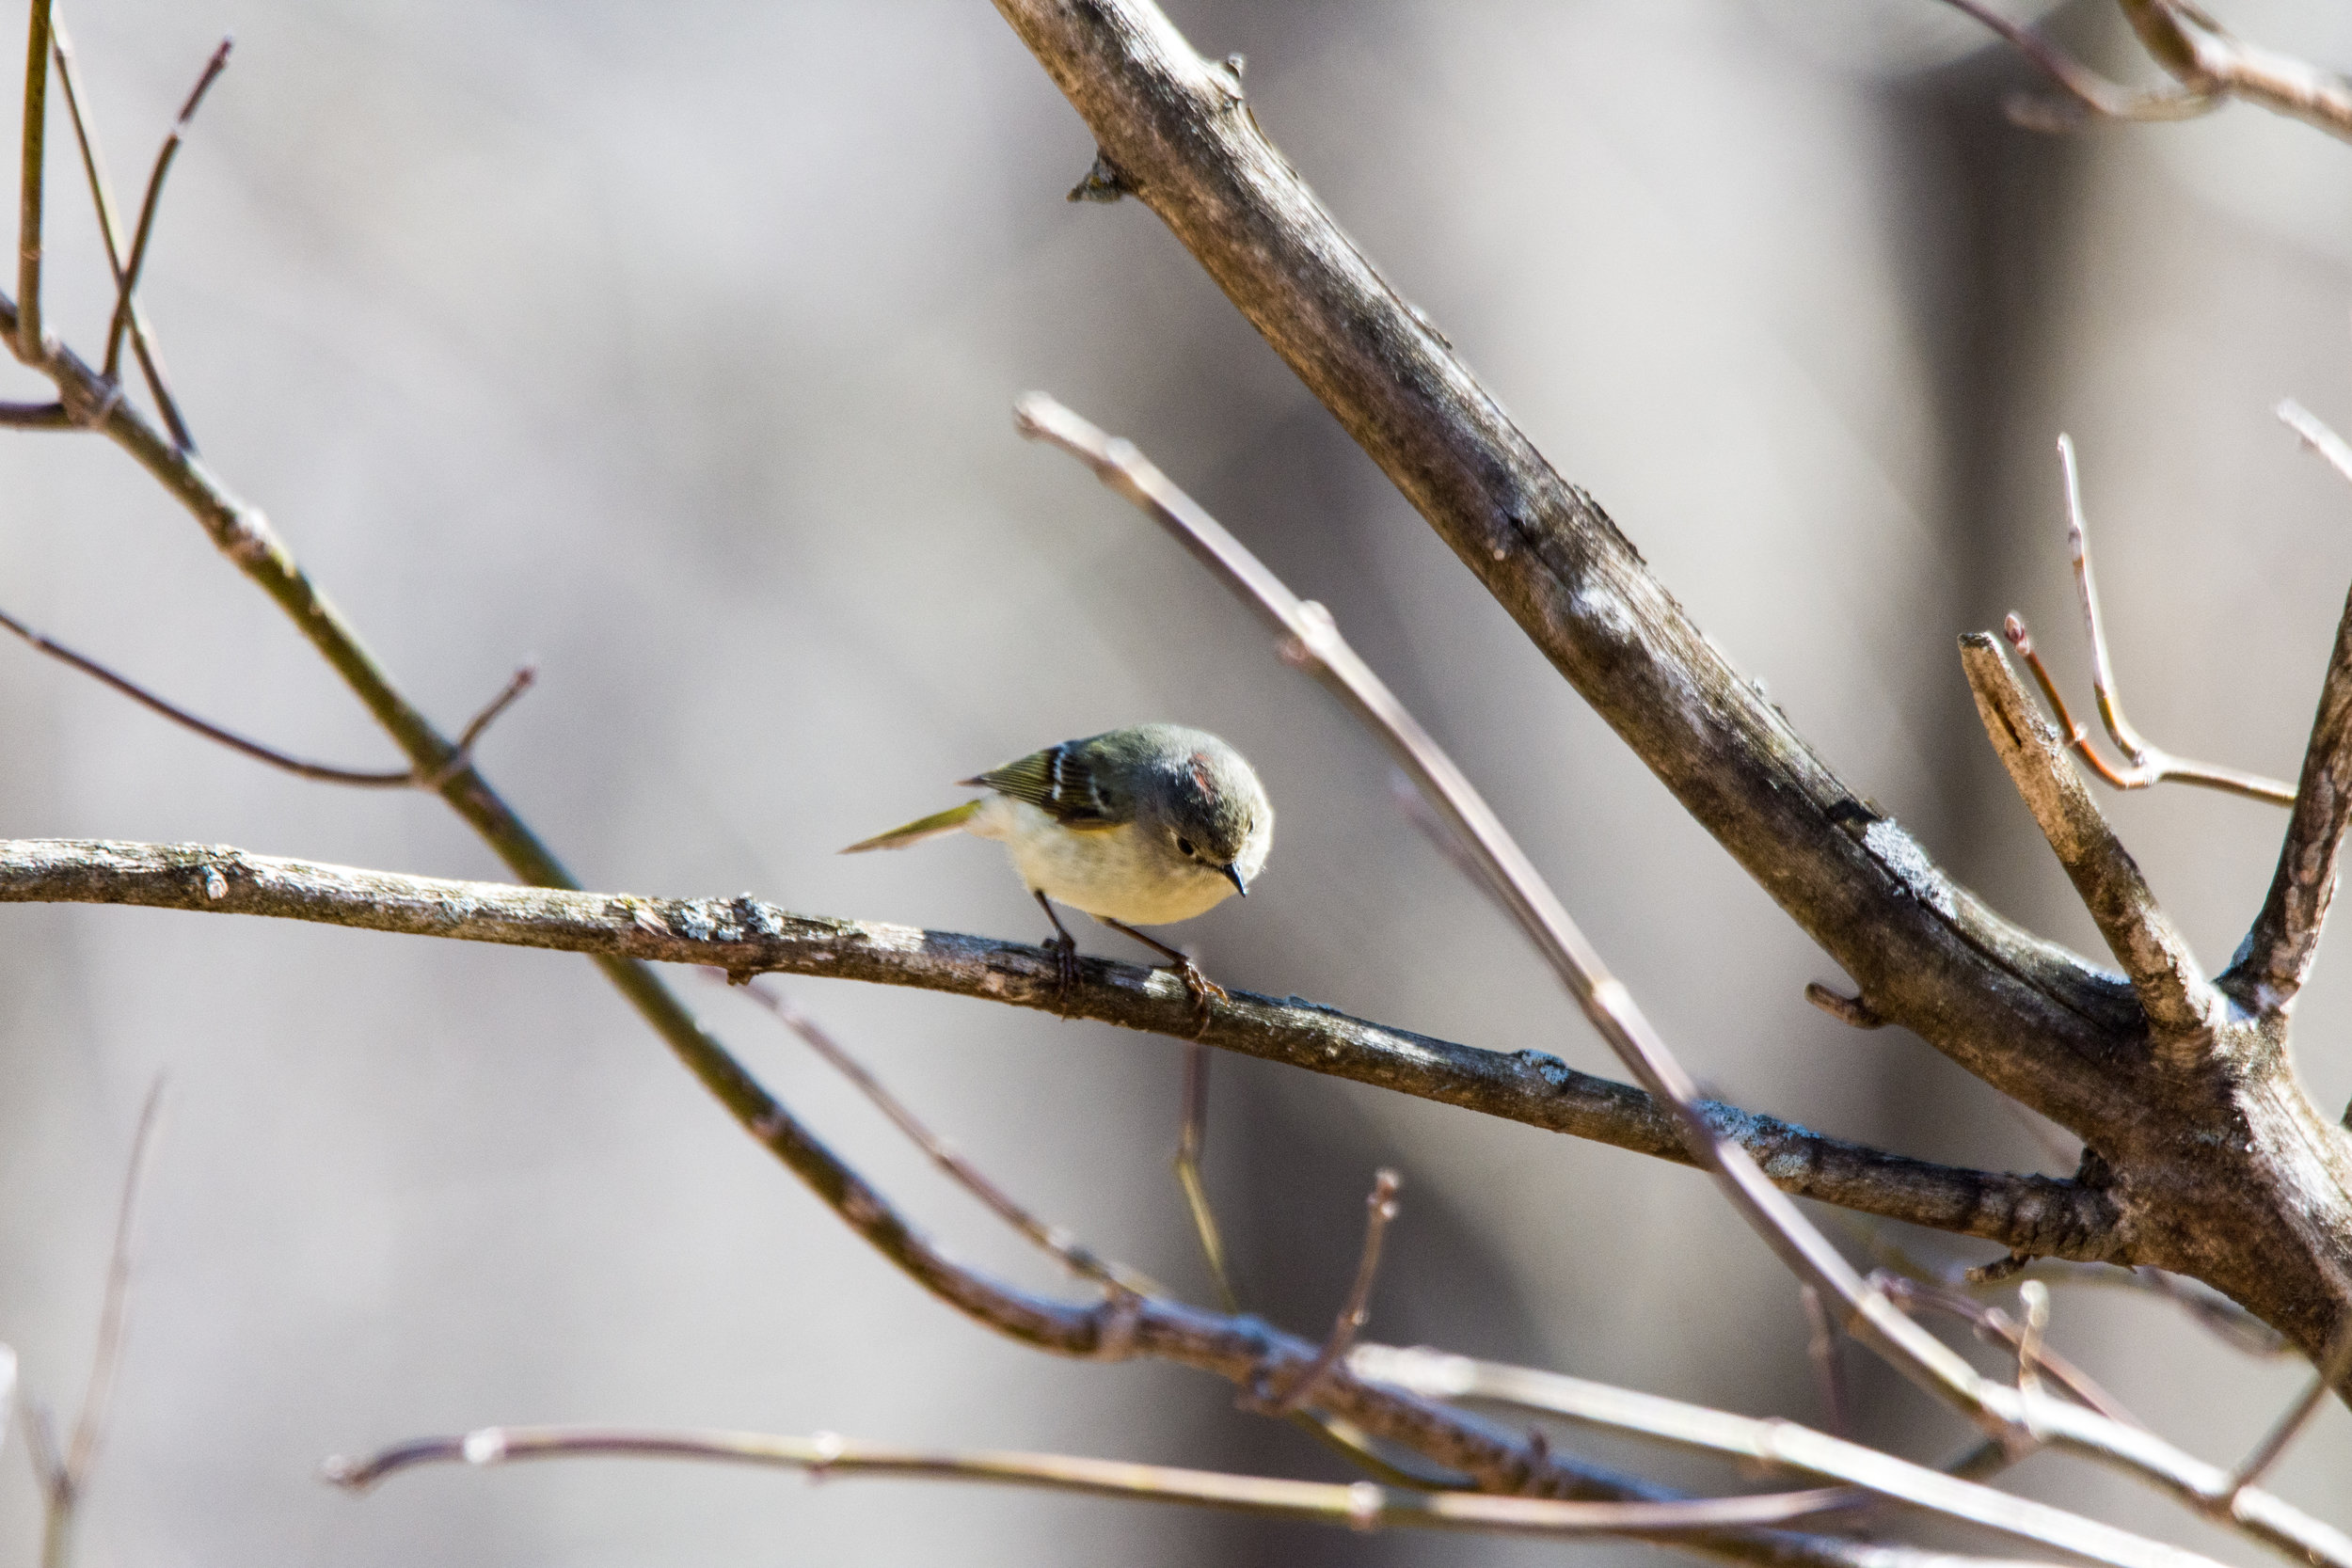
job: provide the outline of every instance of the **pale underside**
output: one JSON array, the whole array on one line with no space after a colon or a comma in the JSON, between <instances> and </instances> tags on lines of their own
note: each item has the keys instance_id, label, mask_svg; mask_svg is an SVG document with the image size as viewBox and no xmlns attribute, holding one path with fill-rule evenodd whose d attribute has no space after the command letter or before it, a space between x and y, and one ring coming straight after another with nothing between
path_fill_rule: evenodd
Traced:
<instances>
[{"instance_id":1,"label":"pale underside","mask_svg":"<svg viewBox=\"0 0 2352 1568\"><path fill-rule=\"evenodd\" d=\"M1063 825L1037 806L992 793L961 826L972 834L1003 842L1014 865L1029 888L1089 914L1134 925L1168 924L1191 919L1213 908L1236 891L1222 873L1177 855L1148 830L1132 823L1079 830ZM1257 867L1244 864L1245 879Z\"/></svg>"}]
</instances>

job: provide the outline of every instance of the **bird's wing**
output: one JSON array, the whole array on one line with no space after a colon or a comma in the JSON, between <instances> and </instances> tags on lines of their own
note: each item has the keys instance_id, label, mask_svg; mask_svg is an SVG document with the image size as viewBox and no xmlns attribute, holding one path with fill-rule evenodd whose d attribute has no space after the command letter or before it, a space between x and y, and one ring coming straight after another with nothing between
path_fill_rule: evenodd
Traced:
<instances>
[{"instance_id":1,"label":"bird's wing","mask_svg":"<svg viewBox=\"0 0 2352 1568\"><path fill-rule=\"evenodd\" d=\"M983 786L1041 809L1064 826L1080 829L1115 827L1133 818L1133 806L1123 793L1104 784L1093 765L1096 752L1087 741L1065 741L961 783L967 785Z\"/></svg>"}]
</instances>

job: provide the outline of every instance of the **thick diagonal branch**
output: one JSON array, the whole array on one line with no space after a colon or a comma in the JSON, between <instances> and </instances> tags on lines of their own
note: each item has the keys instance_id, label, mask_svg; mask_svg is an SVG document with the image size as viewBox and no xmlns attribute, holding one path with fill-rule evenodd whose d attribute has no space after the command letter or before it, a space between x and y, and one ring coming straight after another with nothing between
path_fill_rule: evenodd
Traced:
<instances>
[{"instance_id":1,"label":"thick diagonal branch","mask_svg":"<svg viewBox=\"0 0 2352 1568\"><path fill-rule=\"evenodd\" d=\"M2251 1009L2274 1015L2286 1013L2309 974L2337 880L2338 863L2347 821L2352 819L2352 596L2348 596L2327 671L2300 775L2296 802L2265 903L2249 933L2242 956L2221 978L2221 983Z\"/></svg>"},{"instance_id":2,"label":"thick diagonal branch","mask_svg":"<svg viewBox=\"0 0 2352 1568\"><path fill-rule=\"evenodd\" d=\"M719 967L740 976L771 971L916 987L1053 1011L1064 1010L1055 957L1044 949L949 933L795 914L755 899L660 899L404 876L250 855L224 846L0 840L0 902L94 902L274 916L395 932L587 953L611 963L674 962ZM1278 1000L1238 992L1209 1006L1203 1042L1685 1164L1692 1158L1671 1114L1637 1088L1579 1072L1542 1052L1497 1053L1389 1028L1295 999ZM2069 1259L2133 1262L2132 1244L2106 1194L2067 1180L1938 1166L1821 1135L1774 1118L1708 1101L1708 1119L1749 1150L1782 1189L1833 1204ZM1181 982L1163 972L1088 958L1065 999L1068 1013L1136 1029L1189 1036L1198 1016Z\"/></svg>"},{"instance_id":3,"label":"thick diagonal branch","mask_svg":"<svg viewBox=\"0 0 2352 1568\"><path fill-rule=\"evenodd\" d=\"M2217 998L2190 950L2094 802L2062 739L2042 721L1991 633L1976 632L1961 638L1962 662L1989 739L2124 972L2134 984L2154 1031L2158 1049L2180 1066L2191 1065L2201 1053L2199 1042L2208 1040Z\"/></svg>"},{"instance_id":4,"label":"thick diagonal branch","mask_svg":"<svg viewBox=\"0 0 2352 1568\"><path fill-rule=\"evenodd\" d=\"M2126 1059L2141 1022L2133 998L2074 957L2007 924L1949 880L1908 834L1859 799L1702 635L1592 499L1557 474L1435 330L1375 270L1257 126L1230 71L1205 63L1166 20L1146 5L997 0L998 7L1074 105L1125 185L1158 214L1232 300L1565 674L1687 808L1854 978L1875 1012L1910 1027L2005 1092L2086 1133L2122 1115L2110 1069Z\"/></svg>"}]
</instances>

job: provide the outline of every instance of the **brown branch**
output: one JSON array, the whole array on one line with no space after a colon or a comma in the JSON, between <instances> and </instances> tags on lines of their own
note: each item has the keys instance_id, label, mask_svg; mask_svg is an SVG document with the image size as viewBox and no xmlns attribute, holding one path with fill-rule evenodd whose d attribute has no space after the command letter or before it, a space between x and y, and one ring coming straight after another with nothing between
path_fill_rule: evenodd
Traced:
<instances>
[{"instance_id":1,"label":"brown branch","mask_svg":"<svg viewBox=\"0 0 2352 1568\"><path fill-rule=\"evenodd\" d=\"M2144 1426L2076 1365L2043 1343L2028 1344L2026 1329L2005 1312L1964 1294L1881 1269L1872 1275L1883 1290L1908 1310L1937 1310L1969 1323L1981 1339L2006 1347L2077 1402L2121 1424Z\"/></svg>"},{"instance_id":2,"label":"brown branch","mask_svg":"<svg viewBox=\"0 0 2352 1568\"><path fill-rule=\"evenodd\" d=\"M1963 665L1991 743L2143 1003L2161 1053L2177 1068L2185 1069L2203 1059L2221 1002L2095 803L2055 733L2042 721L1991 634L1978 632L1961 638Z\"/></svg>"},{"instance_id":3,"label":"brown branch","mask_svg":"<svg viewBox=\"0 0 2352 1568\"><path fill-rule=\"evenodd\" d=\"M2255 1483L2266 1473L2305 1427L2329 1391L2352 1376L2352 1322L2346 1322L2324 1363L2316 1368L2313 1380L2233 1473L2233 1493Z\"/></svg>"},{"instance_id":4,"label":"brown branch","mask_svg":"<svg viewBox=\"0 0 2352 1568\"><path fill-rule=\"evenodd\" d=\"M326 1480L355 1491L423 1465L459 1463L479 1466L528 1459L601 1456L733 1463L803 1470L814 1477L890 1475L1012 1485L1118 1498L1201 1505L1256 1515L1343 1526L1361 1532L1406 1527L1545 1537L1602 1535L1664 1539L1714 1535L1728 1528L1788 1524L1851 1510L1867 1496L1845 1487L1724 1498L1590 1502L1393 1491L1366 1481L1348 1485L1253 1477L1057 1454L906 1449L824 1434L804 1438L742 1433L637 1431L578 1427L484 1429L459 1436L408 1441L362 1459L332 1458L324 1467Z\"/></svg>"},{"instance_id":5,"label":"brown branch","mask_svg":"<svg viewBox=\"0 0 2352 1568\"><path fill-rule=\"evenodd\" d=\"M102 375L110 383L118 381L121 346L130 326L131 311L135 291L141 278L166 179L194 116L209 88L226 68L234 39L225 38L208 60L161 147L148 182L127 258L119 276L114 313L108 329Z\"/></svg>"},{"instance_id":6,"label":"brown branch","mask_svg":"<svg viewBox=\"0 0 2352 1568\"><path fill-rule=\"evenodd\" d=\"M2119 0L2124 13L2151 55L2192 94L2231 96L2305 122L2342 138L2352 139L2352 80L2272 50L2239 40L2187 0Z\"/></svg>"},{"instance_id":7,"label":"brown branch","mask_svg":"<svg viewBox=\"0 0 2352 1568\"><path fill-rule=\"evenodd\" d=\"M76 138L113 280L119 294L125 286L125 259L120 241L120 220L94 133L86 119L76 61L65 28L52 18L52 52ZM171 391L143 309L134 297L130 305L129 329L132 347L158 410L179 449L195 452L195 441Z\"/></svg>"},{"instance_id":8,"label":"brown branch","mask_svg":"<svg viewBox=\"0 0 2352 1568\"><path fill-rule=\"evenodd\" d=\"M534 667L521 666L503 689L469 721L449 759L427 775L415 768L396 770L359 770L306 761L215 725L0 610L0 627L14 633L38 651L96 679L173 722L240 753L281 770L314 781L358 787L439 789L454 770L465 766L474 744L488 726L536 680Z\"/></svg>"},{"instance_id":9,"label":"brown branch","mask_svg":"<svg viewBox=\"0 0 2352 1568\"><path fill-rule=\"evenodd\" d=\"M107 903L288 918L410 934L588 953L612 963L664 962L717 967L736 975L789 973L914 987L1060 1013L1056 958L1044 948L916 928L795 914L750 897L682 901L421 878L255 856L223 846L0 840L0 900ZM1541 1052L1491 1052L1369 1022L1307 1002L1237 992L1209 1008L1204 1043L1681 1163L1691 1160L1673 1119L1639 1089L1578 1072ZM1769 1174L1800 1196L2082 1260L2131 1261L2132 1242L2106 1195L2062 1179L1963 1170L1873 1150L1736 1107L1705 1102L1709 1122L1751 1150ZM1161 971L1086 958L1068 994L1069 1015L1185 1038L1195 1026L1190 999L1180 980Z\"/></svg>"},{"instance_id":10,"label":"brown branch","mask_svg":"<svg viewBox=\"0 0 2352 1568\"><path fill-rule=\"evenodd\" d=\"M23 429L73 429L79 426L63 402L0 402L0 427Z\"/></svg>"},{"instance_id":11,"label":"brown branch","mask_svg":"<svg viewBox=\"0 0 2352 1568\"><path fill-rule=\"evenodd\" d=\"M1847 1390L1836 1325L1819 1291L1810 1285L1801 1285L1798 1291L1808 1327L1807 1356L1814 1371L1824 1422L1831 1433L1841 1438L1850 1436Z\"/></svg>"}]
</instances>

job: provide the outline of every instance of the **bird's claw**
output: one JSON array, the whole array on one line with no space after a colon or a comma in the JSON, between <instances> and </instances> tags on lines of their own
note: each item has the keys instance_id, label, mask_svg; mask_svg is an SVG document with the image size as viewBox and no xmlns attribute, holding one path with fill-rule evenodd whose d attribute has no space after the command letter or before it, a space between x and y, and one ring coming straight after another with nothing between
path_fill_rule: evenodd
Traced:
<instances>
[{"instance_id":1,"label":"bird's claw","mask_svg":"<svg viewBox=\"0 0 2352 1568\"><path fill-rule=\"evenodd\" d=\"M1230 994L1224 988L1209 978L1189 957L1162 967L1181 979L1189 996L1196 1037L1203 1031L1210 1021L1212 1001L1230 1002Z\"/></svg>"},{"instance_id":2,"label":"bird's claw","mask_svg":"<svg viewBox=\"0 0 2352 1568\"><path fill-rule=\"evenodd\" d=\"M1078 960L1075 940L1064 932L1043 943L1054 953L1056 963L1056 1011L1066 1020L1070 1015L1070 994L1078 982Z\"/></svg>"}]
</instances>

